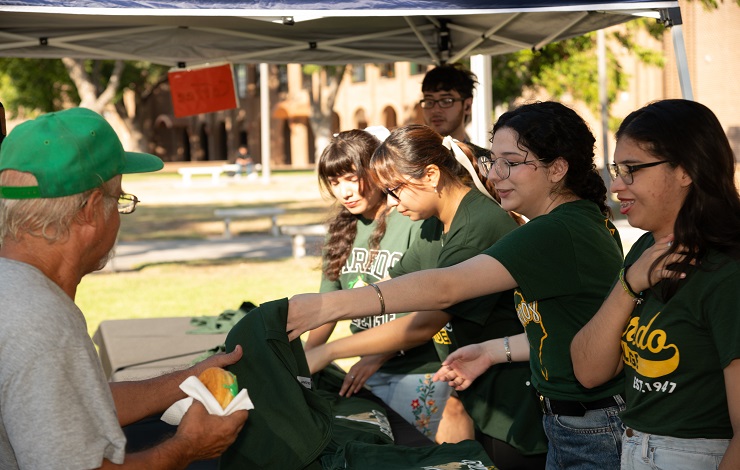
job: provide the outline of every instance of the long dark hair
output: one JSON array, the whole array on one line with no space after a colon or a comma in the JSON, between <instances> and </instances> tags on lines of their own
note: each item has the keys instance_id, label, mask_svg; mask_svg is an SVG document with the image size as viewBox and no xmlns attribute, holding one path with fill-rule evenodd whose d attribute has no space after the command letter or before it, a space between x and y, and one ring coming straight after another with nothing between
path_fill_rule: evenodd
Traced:
<instances>
[{"instance_id":1,"label":"long dark hair","mask_svg":"<svg viewBox=\"0 0 740 470\"><path fill-rule=\"evenodd\" d=\"M364 197L370 189L378 188L369 171L369 164L373 153L381 143L377 138L362 130L352 130L338 133L323 151L318 164L319 185L323 193L334 199L329 179L349 174L355 174L360 179L360 192ZM322 271L327 279L334 281L338 278L352 249L357 232L358 216L351 213L343 205L337 204L328 221L328 237L323 253ZM371 264L386 230L386 217L389 209L385 207L378 212L376 228L367 243L372 254L367 262ZM381 205L385 206L385 199L381 199Z\"/></svg>"},{"instance_id":2,"label":"long dark hair","mask_svg":"<svg viewBox=\"0 0 740 470\"><path fill-rule=\"evenodd\" d=\"M697 102L679 99L672 99L654 102L628 115L621 124L616 134L616 139L628 138L636 142L643 150L675 167L681 166L691 178L692 183L676 219L673 232L674 242L664 255L655 262L654 267L665 257L679 249L687 255L677 266L677 271L685 271L692 264L701 264L710 248L726 253L736 258L740 257L740 197L734 181L735 159L732 149L720 122L710 109ZM667 295L672 295L678 283L678 278L668 281Z\"/></svg>"},{"instance_id":3,"label":"long dark hair","mask_svg":"<svg viewBox=\"0 0 740 470\"><path fill-rule=\"evenodd\" d=\"M568 163L568 170L559 192L571 192L580 198L594 202L605 216L610 217L611 212L607 204L607 188L594 163L594 149L595 139L588 125L575 111L560 103L554 102L538 102L524 105L503 114L493 127L492 136L500 129L509 128L517 132L519 149L529 149L543 164L548 165L561 157Z\"/></svg>"}]
</instances>

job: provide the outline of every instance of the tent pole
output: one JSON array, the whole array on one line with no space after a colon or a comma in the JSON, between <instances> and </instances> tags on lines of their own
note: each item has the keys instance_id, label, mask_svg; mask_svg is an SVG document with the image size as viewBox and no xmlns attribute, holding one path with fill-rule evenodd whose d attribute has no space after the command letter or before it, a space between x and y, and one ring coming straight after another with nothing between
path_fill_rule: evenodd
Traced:
<instances>
[{"instance_id":1,"label":"tent pole","mask_svg":"<svg viewBox=\"0 0 740 470\"><path fill-rule=\"evenodd\" d=\"M270 184L271 141L270 136L270 121L269 84L269 64L265 63L260 63L259 67L260 73L260 116L261 148L262 180L263 184Z\"/></svg>"},{"instance_id":2,"label":"tent pole","mask_svg":"<svg viewBox=\"0 0 740 470\"><path fill-rule=\"evenodd\" d=\"M679 7L665 9L660 11L661 17L661 21L666 27L670 27L671 31L679 78L680 85L683 99L694 100L688 65L687 55L682 27L682 19Z\"/></svg>"},{"instance_id":3,"label":"tent pole","mask_svg":"<svg viewBox=\"0 0 740 470\"><path fill-rule=\"evenodd\" d=\"M476 74L479 82L477 92L473 104L471 116L470 133L471 141L475 144L484 148L490 148L490 144L489 139L492 126L492 93L491 70L491 59L490 55L475 55L470 58L471 71Z\"/></svg>"}]
</instances>

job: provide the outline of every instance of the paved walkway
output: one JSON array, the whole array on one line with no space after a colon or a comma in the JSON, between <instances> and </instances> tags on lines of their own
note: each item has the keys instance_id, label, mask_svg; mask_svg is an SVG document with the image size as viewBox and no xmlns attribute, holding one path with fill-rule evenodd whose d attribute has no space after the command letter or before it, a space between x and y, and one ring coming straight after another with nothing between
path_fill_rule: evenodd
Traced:
<instances>
[{"instance_id":1,"label":"paved walkway","mask_svg":"<svg viewBox=\"0 0 740 470\"><path fill-rule=\"evenodd\" d=\"M116 257L104 268L103 272L124 271L132 270L148 264L202 260L211 260L233 258L256 259L277 259L291 257L291 237L284 235L276 237L271 236L252 235L228 239L172 240L119 243L116 250ZM619 230L626 253L630 247L644 232L629 226L626 220L617 220L615 224ZM306 237L310 255L318 255L322 237Z\"/></svg>"}]
</instances>

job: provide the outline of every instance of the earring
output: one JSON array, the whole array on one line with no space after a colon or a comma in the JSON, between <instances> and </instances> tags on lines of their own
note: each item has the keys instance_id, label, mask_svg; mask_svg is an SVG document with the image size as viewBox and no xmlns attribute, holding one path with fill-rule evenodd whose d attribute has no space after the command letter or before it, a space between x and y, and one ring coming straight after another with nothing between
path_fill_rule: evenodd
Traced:
<instances>
[{"instance_id":1,"label":"earring","mask_svg":"<svg viewBox=\"0 0 740 470\"><path fill-rule=\"evenodd\" d=\"M437 192L437 186L435 183L433 186L433 190L436 194Z\"/></svg>"}]
</instances>

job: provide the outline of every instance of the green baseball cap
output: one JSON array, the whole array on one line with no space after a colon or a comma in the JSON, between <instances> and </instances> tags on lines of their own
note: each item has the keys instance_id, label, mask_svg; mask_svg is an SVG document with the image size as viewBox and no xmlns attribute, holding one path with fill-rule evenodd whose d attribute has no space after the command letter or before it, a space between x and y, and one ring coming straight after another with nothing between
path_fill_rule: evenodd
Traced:
<instances>
[{"instance_id":1,"label":"green baseball cap","mask_svg":"<svg viewBox=\"0 0 740 470\"><path fill-rule=\"evenodd\" d=\"M160 158L150 154L124 151L117 134L102 116L86 108L75 108L43 115L15 127L5 139L0 148L0 171L10 169L33 174L39 185L19 187L0 186L0 198L11 199L51 198L78 194L97 187L117 175L157 171L164 167Z\"/></svg>"}]
</instances>

